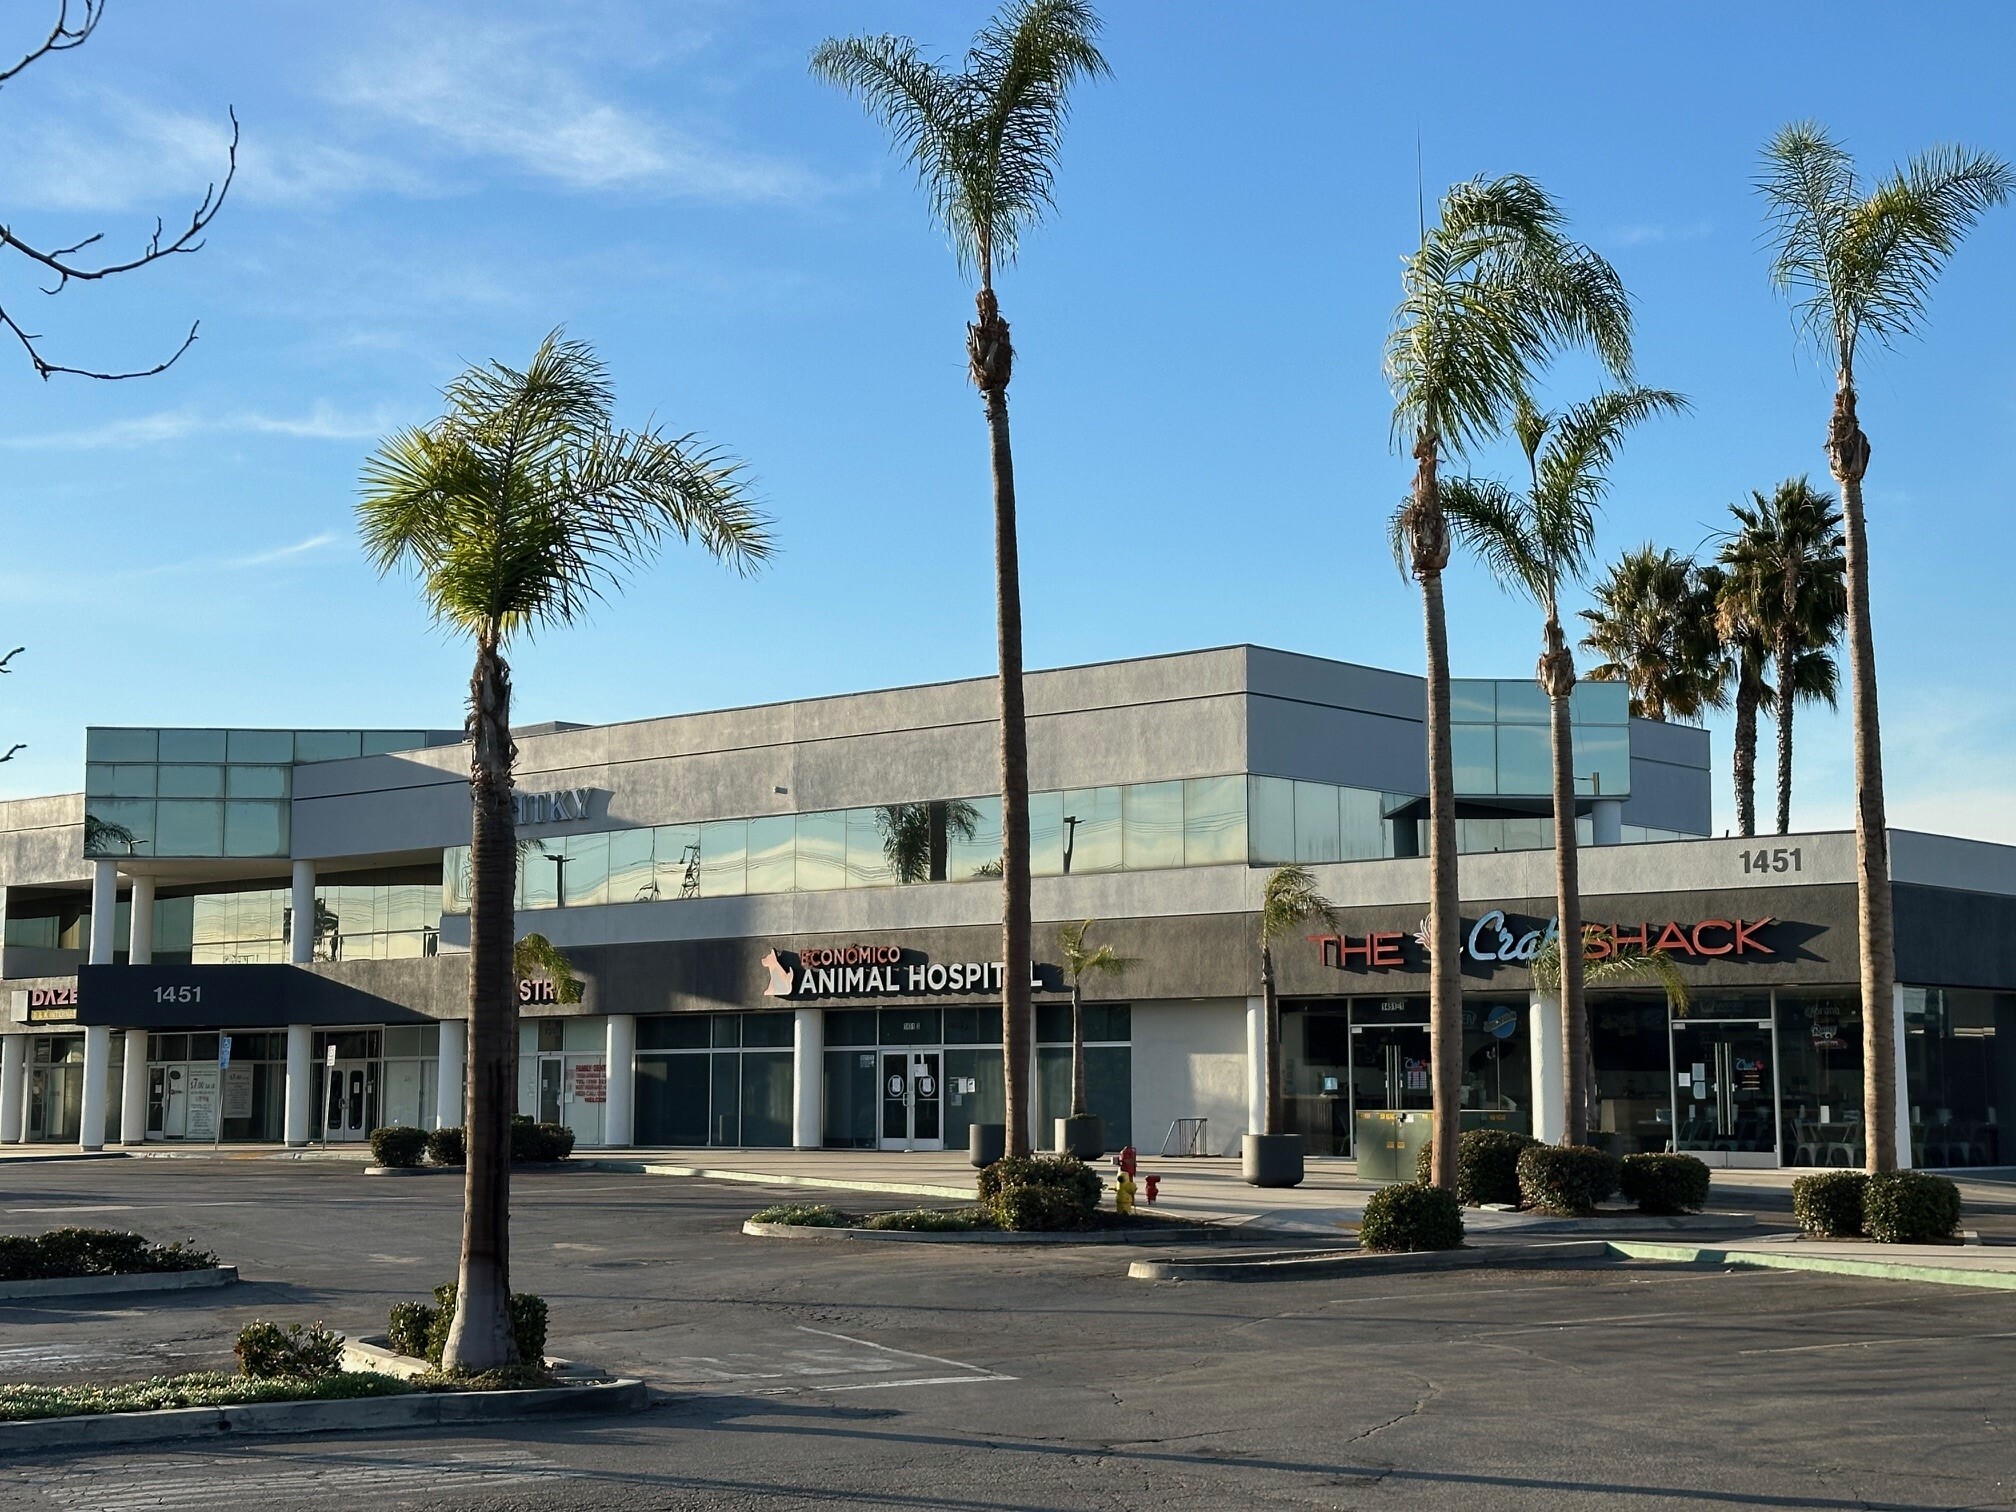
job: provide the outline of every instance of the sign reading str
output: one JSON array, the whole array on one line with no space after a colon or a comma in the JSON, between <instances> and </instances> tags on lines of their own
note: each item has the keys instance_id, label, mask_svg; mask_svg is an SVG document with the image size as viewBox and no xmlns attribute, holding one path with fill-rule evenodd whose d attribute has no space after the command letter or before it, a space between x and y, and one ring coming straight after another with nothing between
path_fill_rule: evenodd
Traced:
<instances>
[{"instance_id":1,"label":"sign reading str","mask_svg":"<svg viewBox=\"0 0 2016 1512\"><path fill-rule=\"evenodd\" d=\"M770 949L761 962L770 976L763 993L765 997L797 1000L821 998L874 998L978 993L997 994L1003 989L1004 968L999 961L934 962L923 953L886 943L807 947L797 951ZM1032 962L1030 987L1035 991L1055 991L1046 977L1052 969Z\"/></svg>"}]
</instances>

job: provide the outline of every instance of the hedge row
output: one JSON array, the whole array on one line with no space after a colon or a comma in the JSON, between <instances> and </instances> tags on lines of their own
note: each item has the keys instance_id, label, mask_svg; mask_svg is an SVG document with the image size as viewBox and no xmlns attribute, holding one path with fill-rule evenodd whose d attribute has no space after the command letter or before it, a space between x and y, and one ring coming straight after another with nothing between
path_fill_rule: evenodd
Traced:
<instances>
[{"instance_id":1,"label":"hedge row","mask_svg":"<svg viewBox=\"0 0 2016 1512\"><path fill-rule=\"evenodd\" d=\"M185 1271L215 1267L219 1262L215 1253L180 1242L154 1245L137 1233L63 1226L38 1235L0 1236L0 1281L51 1279L91 1276Z\"/></svg>"},{"instance_id":2,"label":"hedge row","mask_svg":"<svg viewBox=\"0 0 2016 1512\"><path fill-rule=\"evenodd\" d=\"M451 1166L466 1163L466 1136L462 1127L446 1127L428 1131L408 1126L385 1126L371 1132L370 1142L373 1158L380 1166L398 1168L418 1167L424 1159L436 1165ZM511 1126L511 1158L514 1163L553 1163L570 1157L576 1141L575 1133L564 1125L539 1123L523 1115L514 1117Z\"/></svg>"}]
</instances>

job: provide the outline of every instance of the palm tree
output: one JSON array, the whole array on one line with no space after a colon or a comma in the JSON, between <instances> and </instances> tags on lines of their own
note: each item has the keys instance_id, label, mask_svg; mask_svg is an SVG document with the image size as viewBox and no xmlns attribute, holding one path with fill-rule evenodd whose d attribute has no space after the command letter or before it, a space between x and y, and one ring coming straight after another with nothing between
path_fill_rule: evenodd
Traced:
<instances>
[{"instance_id":1,"label":"palm tree","mask_svg":"<svg viewBox=\"0 0 2016 1512\"><path fill-rule=\"evenodd\" d=\"M1557 416L1540 413L1522 397L1515 412L1514 432L1528 463L1529 486L1523 493L1492 480L1453 479L1443 483L1443 507L1457 540L1481 558L1502 586L1530 597L1543 612L1543 646L1536 677L1549 698L1558 928L1562 939L1582 938L1576 827L1576 798L1571 701L1576 679L1574 660L1561 624L1560 598L1563 587L1580 581L1586 570L1595 532L1595 514L1625 430L1649 416L1684 409L1685 400L1669 391L1636 388L1604 393ZM1560 976L1568 1144L1586 1144L1588 1094L1583 1084L1587 1033L1581 952L1569 952Z\"/></svg>"},{"instance_id":2,"label":"palm tree","mask_svg":"<svg viewBox=\"0 0 2016 1512\"><path fill-rule=\"evenodd\" d=\"M1088 948L1085 937L1095 920L1087 919L1075 924L1065 924L1059 928L1059 945L1071 992L1071 1026L1070 1119L1089 1118L1091 1111L1087 1105L1082 986L1086 974L1117 975L1133 963L1132 959L1121 956L1109 945Z\"/></svg>"},{"instance_id":3,"label":"palm tree","mask_svg":"<svg viewBox=\"0 0 2016 1512\"><path fill-rule=\"evenodd\" d=\"M2008 199L2016 179L2002 159L1946 145L1916 156L1865 191L1851 155L1814 122L1786 126L1765 146L1758 187L1765 199L1774 249L1771 279L1792 301L1808 336L1834 367L1835 391L1825 447L1843 510L1855 785L1861 1001L1864 1021L1866 1162L1872 1173L1894 1168L1897 1162L1895 1113L1894 932L1862 481L1871 453L1857 410L1856 357L1865 338L1886 345L1920 328L1936 277L1982 213Z\"/></svg>"},{"instance_id":4,"label":"palm tree","mask_svg":"<svg viewBox=\"0 0 2016 1512\"><path fill-rule=\"evenodd\" d=\"M1716 627L1716 606L1692 559L1648 544L1621 557L1604 580L1592 590L1596 607L1577 611L1590 627L1580 642L1583 648L1605 658L1586 673L1591 681L1622 681L1630 687L1632 714L1658 720L1698 721L1705 711L1723 707L1725 674Z\"/></svg>"},{"instance_id":5,"label":"palm tree","mask_svg":"<svg viewBox=\"0 0 2016 1512\"><path fill-rule=\"evenodd\" d=\"M510 1364L517 1352L508 1317L509 1126L515 1100L516 1014L513 893L516 873L510 673L503 652L515 638L574 623L631 568L648 560L668 534L692 542L737 570L751 571L771 554L768 523L746 493L739 463L686 437L614 429L608 371L589 348L556 332L546 337L522 372L495 362L469 369L445 389L445 413L428 427L403 430L384 440L364 468L358 517L365 553L380 572L412 571L435 618L476 642L467 718L472 806L466 1178L457 1311L443 1361L448 1368L480 1372Z\"/></svg>"},{"instance_id":6,"label":"palm tree","mask_svg":"<svg viewBox=\"0 0 2016 1512\"><path fill-rule=\"evenodd\" d=\"M1790 832L1794 709L1797 699L1835 703L1839 670L1831 650L1840 638L1846 611L1844 540L1834 498L1802 477L1783 481L1770 496L1753 490L1751 504L1730 506L1738 527L1726 537L1720 556L1727 571L1723 615L1754 626L1768 646L1775 674L1774 720L1777 728L1778 764L1777 831Z\"/></svg>"},{"instance_id":7,"label":"palm tree","mask_svg":"<svg viewBox=\"0 0 2016 1512\"><path fill-rule=\"evenodd\" d=\"M915 167L935 220L949 236L962 271L977 277L976 319L967 329L968 372L983 398L990 439L995 525L1004 897L1003 938L1004 1102L1008 1155L1030 1152L1028 1074L1031 1020L1030 838L1016 495L1007 403L1014 349L993 288L995 272L1015 260L1022 236L1052 208L1056 162L1073 85L1109 73L1097 44L1100 21L1086 0L1013 0L976 36L959 73L929 60L908 37L876 36L828 39L815 50L810 67L817 76L859 97Z\"/></svg>"},{"instance_id":8,"label":"palm tree","mask_svg":"<svg viewBox=\"0 0 2016 1512\"><path fill-rule=\"evenodd\" d=\"M952 800L940 803L914 802L883 805L875 810L875 822L882 835L883 851L895 882L907 885L946 878L948 838L971 841L977 832L980 815L977 806L966 800Z\"/></svg>"},{"instance_id":9,"label":"palm tree","mask_svg":"<svg viewBox=\"0 0 2016 1512\"><path fill-rule=\"evenodd\" d=\"M1562 215L1547 194L1528 178L1509 176L1456 184L1441 200L1437 220L1403 264L1403 294L1386 347L1386 371L1395 399L1393 436L1409 446L1417 471L1395 535L1400 554L1422 589L1426 644L1431 984L1430 1030L1434 1117L1431 1171L1435 1186L1455 1186L1461 1067L1460 934L1447 636L1442 583L1450 547L1438 472L1445 450L1460 454L1500 433L1543 364L1565 345L1589 347L1620 380L1630 377L1630 308L1621 281L1605 259L1564 235Z\"/></svg>"},{"instance_id":10,"label":"palm tree","mask_svg":"<svg viewBox=\"0 0 2016 1512\"><path fill-rule=\"evenodd\" d=\"M1684 1016L1690 1004L1690 990L1675 961L1667 952L1652 950L1624 950L1595 961L1583 960L1580 969L1588 989L1648 985L1661 986L1674 1015ZM1565 1126L1570 1132L1565 1144L1587 1143L1588 1131L1594 1121L1596 1081L1592 1042L1586 1039L1578 1062L1572 1049L1564 1045L1564 1094L1568 1105ZM1536 994L1559 991L1563 980L1561 942L1565 933L1541 947L1530 968ZM1576 1088L1578 1071L1582 1102L1578 1107ZM1583 1132L1579 1138L1572 1132L1579 1126Z\"/></svg>"},{"instance_id":11,"label":"palm tree","mask_svg":"<svg viewBox=\"0 0 2016 1512\"><path fill-rule=\"evenodd\" d=\"M1263 1135L1281 1134L1283 1118L1281 1024L1272 945L1311 919L1321 920L1332 933L1338 929L1333 903L1322 894L1311 871L1298 863L1276 867L1264 881L1259 923L1259 953L1263 1008L1262 1047L1263 1097Z\"/></svg>"},{"instance_id":12,"label":"palm tree","mask_svg":"<svg viewBox=\"0 0 2016 1512\"><path fill-rule=\"evenodd\" d=\"M1731 591L1729 575L1720 564L1707 564L1696 569L1701 598L1714 609L1713 633L1721 648L1720 676L1725 687L1733 684L1732 774L1738 835L1747 837L1755 834L1755 770L1757 747L1757 715L1761 704L1776 697L1766 675L1770 659L1769 637L1750 611L1755 607Z\"/></svg>"}]
</instances>

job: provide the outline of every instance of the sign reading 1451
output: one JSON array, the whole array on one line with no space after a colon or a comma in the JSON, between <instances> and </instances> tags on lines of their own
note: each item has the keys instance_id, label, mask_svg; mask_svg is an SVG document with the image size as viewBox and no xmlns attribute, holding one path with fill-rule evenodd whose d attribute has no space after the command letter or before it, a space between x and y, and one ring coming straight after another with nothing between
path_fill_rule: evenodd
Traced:
<instances>
[{"instance_id":1,"label":"sign reading 1451","mask_svg":"<svg viewBox=\"0 0 2016 1512\"><path fill-rule=\"evenodd\" d=\"M1743 869L1746 874L1798 872L1802 870L1801 850L1797 847L1778 847L1769 849L1745 850L1742 854Z\"/></svg>"},{"instance_id":2,"label":"sign reading 1451","mask_svg":"<svg viewBox=\"0 0 2016 1512\"><path fill-rule=\"evenodd\" d=\"M202 1001L202 989L200 985L159 985L153 990L157 1003L198 1003Z\"/></svg>"}]
</instances>

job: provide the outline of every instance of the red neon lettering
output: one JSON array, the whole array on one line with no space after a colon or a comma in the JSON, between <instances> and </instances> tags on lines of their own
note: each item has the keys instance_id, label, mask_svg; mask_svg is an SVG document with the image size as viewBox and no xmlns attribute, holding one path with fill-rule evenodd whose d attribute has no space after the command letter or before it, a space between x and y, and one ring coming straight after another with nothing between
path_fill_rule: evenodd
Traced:
<instances>
[{"instance_id":1,"label":"red neon lettering","mask_svg":"<svg viewBox=\"0 0 2016 1512\"><path fill-rule=\"evenodd\" d=\"M1734 922L1734 950L1738 954L1753 952L1768 955L1777 953L1754 937L1755 933L1776 920L1772 918L1764 918L1747 923L1739 919Z\"/></svg>"},{"instance_id":2,"label":"red neon lettering","mask_svg":"<svg viewBox=\"0 0 2016 1512\"><path fill-rule=\"evenodd\" d=\"M1734 931L1737 926L1730 920L1712 919L1697 923L1693 929L1691 947L1693 953L1705 956L1720 956L1732 953L1736 948L1734 941L1717 947L1708 945L1704 939L1705 931L1712 929Z\"/></svg>"},{"instance_id":3,"label":"red neon lettering","mask_svg":"<svg viewBox=\"0 0 2016 1512\"><path fill-rule=\"evenodd\" d=\"M1660 951L1691 949L1689 938L1676 922L1669 921L1663 927L1656 941L1648 948Z\"/></svg>"},{"instance_id":4,"label":"red neon lettering","mask_svg":"<svg viewBox=\"0 0 2016 1512\"><path fill-rule=\"evenodd\" d=\"M1368 965L1377 968L1397 968L1405 965L1399 943L1405 938L1404 931L1376 932L1367 937L1368 948Z\"/></svg>"}]
</instances>

